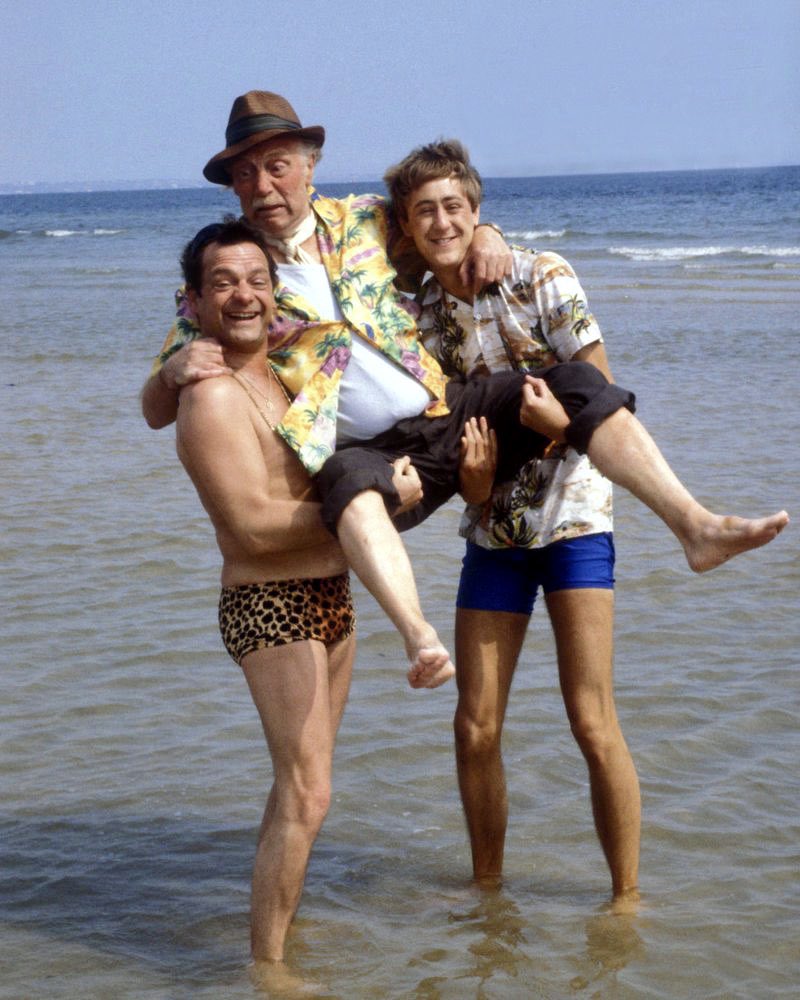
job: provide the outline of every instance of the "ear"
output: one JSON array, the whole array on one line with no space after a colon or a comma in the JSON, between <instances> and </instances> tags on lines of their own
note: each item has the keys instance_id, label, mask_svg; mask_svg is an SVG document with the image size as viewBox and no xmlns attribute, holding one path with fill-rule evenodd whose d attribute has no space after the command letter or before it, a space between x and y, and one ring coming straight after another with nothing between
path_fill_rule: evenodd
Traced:
<instances>
[{"instance_id":1,"label":"ear","mask_svg":"<svg viewBox=\"0 0 800 1000\"><path fill-rule=\"evenodd\" d=\"M401 217L399 213L395 212L396 218L401 230L406 237L411 237L411 233L409 224L407 218Z\"/></svg>"},{"instance_id":2,"label":"ear","mask_svg":"<svg viewBox=\"0 0 800 1000\"><path fill-rule=\"evenodd\" d=\"M480 215L480 203L473 211L473 215L475 226L479 225Z\"/></svg>"},{"instance_id":3,"label":"ear","mask_svg":"<svg viewBox=\"0 0 800 1000\"><path fill-rule=\"evenodd\" d=\"M197 305L200 297L194 288L186 288L186 297L193 312L197 315Z\"/></svg>"}]
</instances>

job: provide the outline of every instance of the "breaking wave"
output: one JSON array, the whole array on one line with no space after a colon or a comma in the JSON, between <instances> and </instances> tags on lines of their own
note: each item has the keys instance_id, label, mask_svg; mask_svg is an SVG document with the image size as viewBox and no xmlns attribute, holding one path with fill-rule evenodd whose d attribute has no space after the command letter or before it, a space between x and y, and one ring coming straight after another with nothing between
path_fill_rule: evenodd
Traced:
<instances>
[{"instance_id":1,"label":"breaking wave","mask_svg":"<svg viewBox=\"0 0 800 1000\"><path fill-rule=\"evenodd\" d=\"M558 239L564 237L567 232L566 228L559 230L534 230L508 231L505 235L510 239L520 239L530 241L545 239Z\"/></svg>"},{"instance_id":2,"label":"breaking wave","mask_svg":"<svg viewBox=\"0 0 800 1000\"><path fill-rule=\"evenodd\" d=\"M646 247L624 246L609 247L608 252L615 255L623 256L635 261L681 261L707 257L735 256L742 257L770 257L775 258L800 257L800 246L771 247L763 245L755 246L711 245L696 247L679 246L667 247Z\"/></svg>"},{"instance_id":3,"label":"breaking wave","mask_svg":"<svg viewBox=\"0 0 800 1000\"><path fill-rule=\"evenodd\" d=\"M125 231L121 229L115 229L97 228L93 230L78 230L64 229L44 230L43 235L47 237L54 237L61 238L73 236L104 236L117 235ZM25 234L23 230L19 234Z\"/></svg>"}]
</instances>

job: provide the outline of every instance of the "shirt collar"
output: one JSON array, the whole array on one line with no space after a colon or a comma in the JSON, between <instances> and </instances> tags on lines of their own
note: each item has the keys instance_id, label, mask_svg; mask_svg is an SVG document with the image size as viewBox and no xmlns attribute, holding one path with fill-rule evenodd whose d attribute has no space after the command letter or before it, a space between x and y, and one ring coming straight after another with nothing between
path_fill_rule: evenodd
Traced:
<instances>
[{"instance_id":1,"label":"shirt collar","mask_svg":"<svg viewBox=\"0 0 800 1000\"><path fill-rule=\"evenodd\" d=\"M432 304L439 300L442 296L443 290L432 271L426 271L423 276L418 299L420 306L424 307Z\"/></svg>"}]
</instances>

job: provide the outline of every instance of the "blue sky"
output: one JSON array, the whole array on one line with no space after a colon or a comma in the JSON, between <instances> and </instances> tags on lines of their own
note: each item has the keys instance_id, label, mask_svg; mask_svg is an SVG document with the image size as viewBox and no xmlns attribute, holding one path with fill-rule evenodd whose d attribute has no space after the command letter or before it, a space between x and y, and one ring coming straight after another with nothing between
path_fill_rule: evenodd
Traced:
<instances>
[{"instance_id":1,"label":"blue sky","mask_svg":"<svg viewBox=\"0 0 800 1000\"><path fill-rule=\"evenodd\" d=\"M305 124L325 124L329 137L317 176L322 180L373 180L415 144L448 134L463 139L485 176L742 166L800 163L800 0L499 0L484 2L317 0L232 4L159 0L29 0L5 7L0 34L0 184L200 179L202 164L221 147L232 98L251 88L275 90L289 98Z\"/></svg>"}]
</instances>

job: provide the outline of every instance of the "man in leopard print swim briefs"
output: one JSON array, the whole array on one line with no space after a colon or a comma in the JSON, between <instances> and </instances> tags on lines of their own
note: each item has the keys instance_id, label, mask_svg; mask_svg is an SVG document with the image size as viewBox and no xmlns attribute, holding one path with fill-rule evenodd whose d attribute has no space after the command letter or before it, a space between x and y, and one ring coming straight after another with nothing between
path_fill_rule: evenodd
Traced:
<instances>
[{"instance_id":1,"label":"man in leopard print swim briefs","mask_svg":"<svg viewBox=\"0 0 800 1000\"><path fill-rule=\"evenodd\" d=\"M227 650L241 666L263 726L272 759L274 779L262 821L252 881L251 934L254 957L272 962L282 960L286 933L298 904L310 852L329 805L333 746L349 691L355 646L354 619L346 562L337 541L323 526L310 477L274 430L289 402L266 361L265 341L273 310L271 267L262 234L245 223L232 220L203 228L184 250L181 266L205 336L212 336L221 344L230 375L197 381L182 388L177 423L177 451L213 524L223 560L220 625ZM412 473L401 475L408 463L399 463L398 479L409 504L418 500L419 484Z\"/></svg>"}]
</instances>

